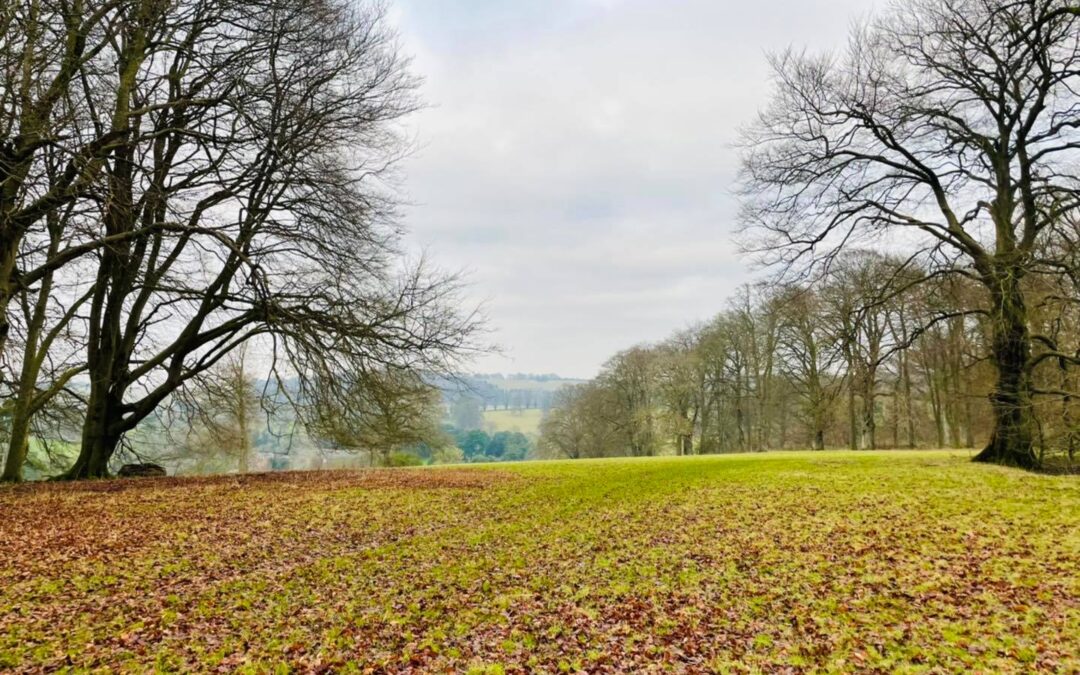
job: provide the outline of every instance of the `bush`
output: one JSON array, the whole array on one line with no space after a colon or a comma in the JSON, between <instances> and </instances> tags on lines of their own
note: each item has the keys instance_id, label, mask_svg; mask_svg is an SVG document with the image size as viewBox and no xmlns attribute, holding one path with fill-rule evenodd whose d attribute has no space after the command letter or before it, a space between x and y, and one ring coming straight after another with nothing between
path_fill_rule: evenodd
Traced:
<instances>
[{"instance_id":1,"label":"bush","mask_svg":"<svg viewBox=\"0 0 1080 675\"><path fill-rule=\"evenodd\" d=\"M395 452L388 457L385 464L388 467L408 467L423 466L423 461L414 455L403 452Z\"/></svg>"}]
</instances>

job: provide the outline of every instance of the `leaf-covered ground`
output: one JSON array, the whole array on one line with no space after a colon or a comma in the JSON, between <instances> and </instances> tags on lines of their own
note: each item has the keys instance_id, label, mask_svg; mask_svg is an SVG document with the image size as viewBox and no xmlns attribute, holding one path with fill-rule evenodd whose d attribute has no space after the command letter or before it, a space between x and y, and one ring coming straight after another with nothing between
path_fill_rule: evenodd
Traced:
<instances>
[{"instance_id":1,"label":"leaf-covered ground","mask_svg":"<svg viewBox=\"0 0 1080 675\"><path fill-rule=\"evenodd\" d=\"M516 467L387 471L33 486L0 489L0 671L31 672L56 670L282 672L847 672L1080 672L1080 482L1074 477L1049 477L975 465L948 453L806 454L525 464Z\"/></svg>"}]
</instances>

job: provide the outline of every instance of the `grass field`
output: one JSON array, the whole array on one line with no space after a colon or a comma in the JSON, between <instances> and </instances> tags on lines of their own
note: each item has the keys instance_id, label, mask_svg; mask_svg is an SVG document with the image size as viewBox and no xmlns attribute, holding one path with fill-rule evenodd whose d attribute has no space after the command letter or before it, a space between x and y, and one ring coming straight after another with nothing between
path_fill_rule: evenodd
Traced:
<instances>
[{"instance_id":1,"label":"grass field","mask_svg":"<svg viewBox=\"0 0 1080 675\"><path fill-rule=\"evenodd\" d=\"M1080 485L1076 478L1048 477L977 465L949 453L816 453L704 458L541 463L487 467L29 486L0 489L0 670L19 672L54 670L312 672L559 672L775 672L846 671L949 672L1080 671Z\"/></svg>"},{"instance_id":2,"label":"grass field","mask_svg":"<svg viewBox=\"0 0 1080 675\"><path fill-rule=\"evenodd\" d=\"M492 433L505 431L521 433L532 436L539 434L539 427L543 414L540 409L530 409L526 410L488 410L483 412L484 429Z\"/></svg>"}]
</instances>

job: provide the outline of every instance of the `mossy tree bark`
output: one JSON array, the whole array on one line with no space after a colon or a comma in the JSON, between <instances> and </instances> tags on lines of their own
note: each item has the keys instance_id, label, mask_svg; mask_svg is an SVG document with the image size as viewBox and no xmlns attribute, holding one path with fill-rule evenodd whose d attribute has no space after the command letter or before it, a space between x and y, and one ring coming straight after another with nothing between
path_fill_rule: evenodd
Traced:
<instances>
[{"instance_id":1,"label":"mossy tree bark","mask_svg":"<svg viewBox=\"0 0 1080 675\"><path fill-rule=\"evenodd\" d=\"M1018 279L1011 276L991 291L995 310L992 358L998 372L995 388L990 397L995 420L995 425L990 441L984 450L977 455L976 461L1033 469L1039 464L1034 449L1036 425L1033 409L1031 367L1031 337L1028 326L1028 314L1023 292Z\"/></svg>"}]
</instances>

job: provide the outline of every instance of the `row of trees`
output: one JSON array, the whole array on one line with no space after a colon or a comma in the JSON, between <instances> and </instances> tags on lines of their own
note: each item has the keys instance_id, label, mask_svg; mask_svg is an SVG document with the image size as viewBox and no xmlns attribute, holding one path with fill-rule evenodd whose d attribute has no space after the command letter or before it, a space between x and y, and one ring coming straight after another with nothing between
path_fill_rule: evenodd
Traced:
<instances>
[{"instance_id":1,"label":"row of trees","mask_svg":"<svg viewBox=\"0 0 1080 675\"><path fill-rule=\"evenodd\" d=\"M780 295L742 303L712 327L675 341L660 352L721 352L700 360L723 373L677 366L728 388L722 400L705 395L693 412L664 417L684 440L698 432L705 448L760 448L783 442L791 400L799 399L806 445L829 444L829 419L844 408L850 445L878 445L882 420L898 440L918 441L919 409L928 405L935 418L932 428L969 444L987 440L977 460L1034 468L1052 446L1075 451L1076 370L1080 362L1074 322L1080 297L1077 249L1080 238L1080 11L1073 0L908 0L854 30L845 53L817 55L790 51L772 57L775 91L769 104L744 132L741 186L745 243L779 271ZM604 430L618 429L624 451L639 454L654 450L658 392L684 375L657 375L655 386L643 387L655 350L636 350L614 360L597 383L571 395L565 410L599 412L617 405L629 412L590 430L598 447L606 447ZM566 411L549 422L547 437L573 438L583 427ZM887 250L901 257L880 265L850 262L852 249ZM806 307L781 320L771 306ZM760 331L765 337L745 348L734 346ZM569 453L580 447L568 440L556 444ZM988 389L989 414L980 402L982 388ZM692 401L679 385L673 397ZM946 304L940 310L922 311L933 302ZM834 326L819 334L829 315ZM789 407L775 407L787 395Z\"/></svg>"},{"instance_id":2,"label":"row of trees","mask_svg":"<svg viewBox=\"0 0 1080 675\"><path fill-rule=\"evenodd\" d=\"M720 315L708 323L676 334L660 344L632 348L613 357L593 382L563 390L559 405L543 420L541 446L548 455L572 457L740 452L801 448L972 447L987 442L994 416L988 397L995 385L995 369L991 361L995 328L985 289L963 278L928 278L903 259L858 250L835 259L828 278L814 282L745 286ZM1068 393L1078 372L1062 360L1046 361L1032 372L1034 390L1043 393L1036 410L1040 423L1034 449L1039 462L1056 455L1072 461L1080 447L1080 403ZM1075 304L1059 300L1080 293L1075 278L1067 285L1027 289L1036 302L1030 319L1035 330L1073 348L1080 348L1080 315Z\"/></svg>"},{"instance_id":3,"label":"row of trees","mask_svg":"<svg viewBox=\"0 0 1080 675\"><path fill-rule=\"evenodd\" d=\"M379 5L333 0L37 0L5 4L0 10L0 380L6 448L3 480L20 480L31 440L56 438L62 426L78 425L78 452L66 478L104 477L125 439L164 407L183 408L178 400L244 345L252 345L255 365L313 429L337 439L398 397L423 405L418 372L452 372L457 358L470 349L476 318L458 311L455 279L402 259L393 218L392 167L405 148L397 122L416 108L415 85Z\"/></svg>"},{"instance_id":4,"label":"row of trees","mask_svg":"<svg viewBox=\"0 0 1080 675\"><path fill-rule=\"evenodd\" d=\"M520 374L507 376L502 374L478 375L459 374L451 379L442 379L432 382L442 388L452 408L462 398L471 399L470 406L474 406L481 411L492 410L548 410L553 403L555 394L563 385L575 382L553 375L534 375Z\"/></svg>"},{"instance_id":5,"label":"row of trees","mask_svg":"<svg viewBox=\"0 0 1080 675\"><path fill-rule=\"evenodd\" d=\"M1064 373L1080 364L1080 353L1038 321L1047 302L1062 316L1076 310L1076 249L1080 202L1080 14L1074 0L911 0L853 31L846 54L818 56L790 51L773 58L775 92L769 105L745 134L742 182L747 237L766 259L791 271L813 275L827 272L838 255L854 246L885 245L904 254L929 282L945 277L965 278L982 288L990 329L987 357L996 374L991 394L992 431L978 460L1027 467L1037 466L1045 396L1060 400L1066 409L1077 392L1066 374L1051 391L1039 384L1041 370L1052 364ZM1044 288L1065 289L1060 295L1041 293Z\"/></svg>"}]
</instances>

